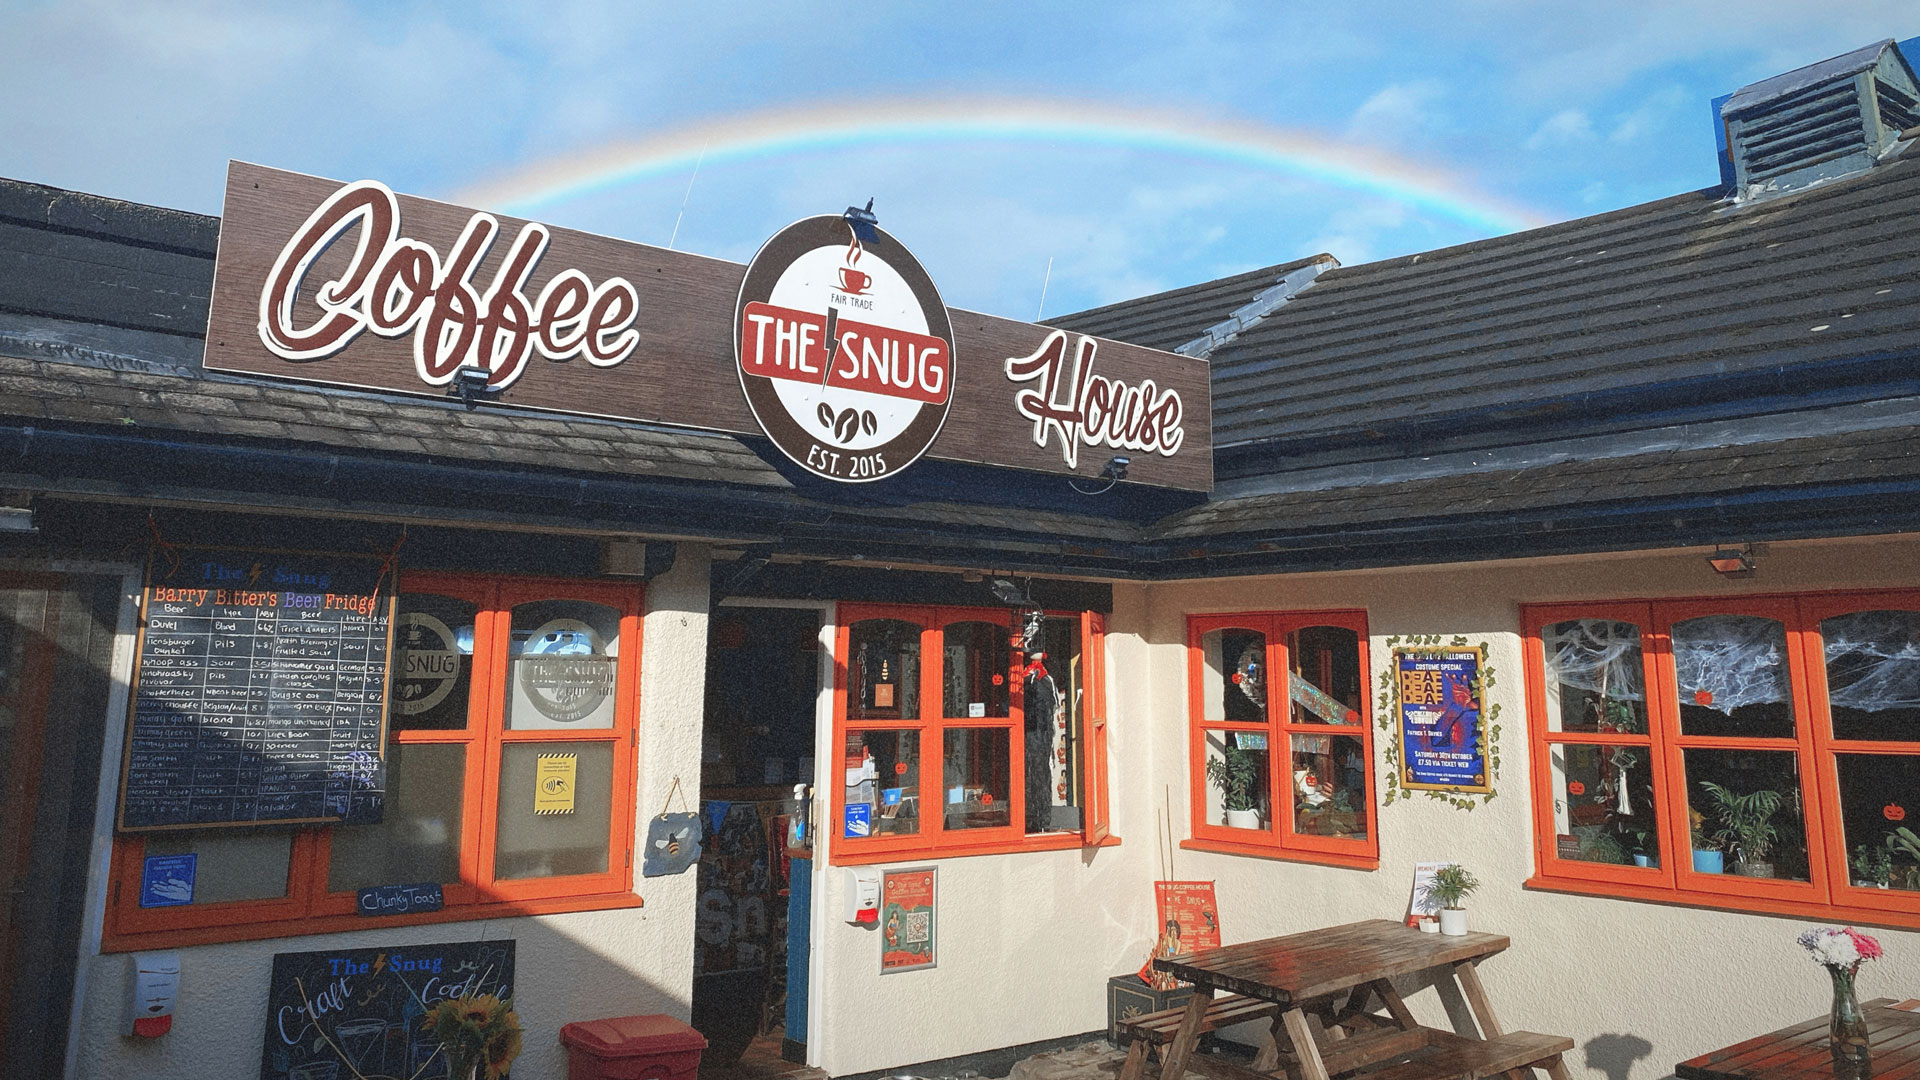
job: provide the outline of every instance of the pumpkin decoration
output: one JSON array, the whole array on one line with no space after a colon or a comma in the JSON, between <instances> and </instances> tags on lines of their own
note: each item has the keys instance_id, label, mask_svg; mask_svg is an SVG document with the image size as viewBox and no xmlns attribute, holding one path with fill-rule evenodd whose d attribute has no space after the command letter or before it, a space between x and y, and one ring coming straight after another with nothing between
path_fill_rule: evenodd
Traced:
<instances>
[{"instance_id":1,"label":"pumpkin decoration","mask_svg":"<svg viewBox=\"0 0 1920 1080\"><path fill-rule=\"evenodd\" d=\"M1907 815L1903 806L1895 803L1888 803L1883 809L1883 815L1888 821L1895 822L1903 821Z\"/></svg>"}]
</instances>

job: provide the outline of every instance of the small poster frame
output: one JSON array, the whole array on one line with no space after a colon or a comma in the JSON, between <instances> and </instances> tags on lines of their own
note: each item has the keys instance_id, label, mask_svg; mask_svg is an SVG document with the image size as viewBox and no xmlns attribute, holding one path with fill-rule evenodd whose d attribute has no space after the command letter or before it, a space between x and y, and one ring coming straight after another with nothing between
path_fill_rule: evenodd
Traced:
<instances>
[{"instance_id":1,"label":"small poster frame","mask_svg":"<svg viewBox=\"0 0 1920 1080\"><path fill-rule=\"evenodd\" d=\"M880 974L887 974L937 968L937 867L929 865L886 870L882 873L880 924L881 939Z\"/></svg>"}]
</instances>

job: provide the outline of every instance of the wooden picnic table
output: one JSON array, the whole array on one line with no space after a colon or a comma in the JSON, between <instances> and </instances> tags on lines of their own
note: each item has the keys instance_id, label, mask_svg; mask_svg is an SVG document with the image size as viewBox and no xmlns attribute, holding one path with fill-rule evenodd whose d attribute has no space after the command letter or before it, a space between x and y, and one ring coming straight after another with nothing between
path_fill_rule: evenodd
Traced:
<instances>
[{"instance_id":1,"label":"wooden picnic table","mask_svg":"<svg viewBox=\"0 0 1920 1080\"><path fill-rule=\"evenodd\" d=\"M1181 1080L1189 1068L1217 1080L1264 1080L1285 1067L1286 1075L1317 1080L1413 1053L1425 1053L1425 1067L1392 1065L1378 1075L1417 1080L1430 1076L1493 1075L1539 1064L1556 1080L1568 1080L1558 1056L1572 1041L1520 1032L1508 1035L1494 1013L1474 965L1510 947L1507 936L1483 933L1449 936L1424 933L1392 920L1372 920L1309 932L1230 945L1202 953L1153 960L1154 967L1194 986L1193 996L1166 1051L1161 1080ZM1249 1070L1193 1053L1205 1029L1215 992L1272 1003L1272 1027ZM1457 981L1486 1041L1472 1040L1417 1024L1391 979L1428 972ZM1374 1016L1371 1008L1385 1007L1387 1017Z\"/></svg>"},{"instance_id":2,"label":"wooden picnic table","mask_svg":"<svg viewBox=\"0 0 1920 1080\"><path fill-rule=\"evenodd\" d=\"M1830 1048L1829 1016L1823 1016L1686 1060L1675 1067L1675 1074L1683 1080L1832 1080L1837 1075ZM1905 1078L1920 1074L1920 1012L1920 1002L1879 998L1862 1003L1868 1026L1872 1076L1879 1078Z\"/></svg>"}]
</instances>

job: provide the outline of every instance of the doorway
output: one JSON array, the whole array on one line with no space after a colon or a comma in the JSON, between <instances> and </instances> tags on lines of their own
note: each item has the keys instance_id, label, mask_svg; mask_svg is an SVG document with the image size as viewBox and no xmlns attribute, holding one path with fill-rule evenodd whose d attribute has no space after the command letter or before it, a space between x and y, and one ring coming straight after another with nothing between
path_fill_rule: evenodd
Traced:
<instances>
[{"instance_id":1,"label":"doorway","mask_svg":"<svg viewBox=\"0 0 1920 1080\"><path fill-rule=\"evenodd\" d=\"M692 1023L710 1040L702 1071L708 1077L766 1080L805 1071L812 884L811 833L805 821L815 779L815 754L822 675L822 609L817 605L773 606L774 602L736 601L717 607L709 621L701 777L703 846L699 866Z\"/></svg>"},{"instance_id":2,"label":"doorway","mask_svg":"<svg viewBox=\"0 0 1920 1080\"><path fill-rule=\"evenodd\" d=\"M0 573L0 1076L49 1079L63 1075L96 799L106 727L119 718L107 717L112 649L120 605L119 579Z\"/></svg>"}]
</instances>

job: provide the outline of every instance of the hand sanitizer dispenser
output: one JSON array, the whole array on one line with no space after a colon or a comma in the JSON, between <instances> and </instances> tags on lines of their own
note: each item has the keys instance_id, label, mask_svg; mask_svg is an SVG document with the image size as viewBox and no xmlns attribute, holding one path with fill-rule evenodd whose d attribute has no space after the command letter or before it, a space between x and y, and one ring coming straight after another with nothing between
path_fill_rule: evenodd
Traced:
<instances>
[{"instance_id":1,"label":"hand sanitizer dispenser","mask_svg":"<svg viewBox=\"0 0 1920 1080\"><path fill-rule=\"evenodd\" d=\"M843 888L843 918L850 924L865 926L877 925L879 916L881 882L879 869L871 867L852 867L844 869Z\"/></svg>"},{"instance_id":2,"label":"hand sanitizer dispenser","mask_svg":"<svg viewBox=\"0 0 1920 1080\"><path fill-rule=\"evenodd\" d=\"M178 951L137 953L133 958L133 978L128 1001L128 1022L124 1032L129 1035L152 1038L162 1036L170 1030L179 987L180 963Z\"/></svg>"}]
</instances>

